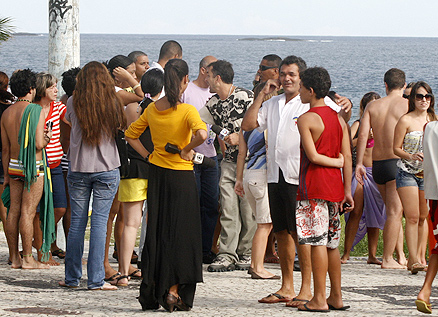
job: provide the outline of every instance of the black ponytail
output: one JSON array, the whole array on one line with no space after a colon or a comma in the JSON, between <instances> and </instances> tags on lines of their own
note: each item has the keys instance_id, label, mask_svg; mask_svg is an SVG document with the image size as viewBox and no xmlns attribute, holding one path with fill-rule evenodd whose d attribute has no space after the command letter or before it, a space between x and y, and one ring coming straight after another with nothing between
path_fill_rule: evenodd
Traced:
<instances>
[{"instance_id":1,"label":"black ponytail","mask_svg":"<svg viewBox=\"0 0 438 317\"><path fill-rule=\"evenodd\" d=\"M181 82L184 77L188 74L188 66L186 62L180 59L172 59L167 62L165 66L164 79L164 87L166 95L171 107L173 108L177 106L178 102L180 102L181 92Z\"/></svg>"}]
</instances>

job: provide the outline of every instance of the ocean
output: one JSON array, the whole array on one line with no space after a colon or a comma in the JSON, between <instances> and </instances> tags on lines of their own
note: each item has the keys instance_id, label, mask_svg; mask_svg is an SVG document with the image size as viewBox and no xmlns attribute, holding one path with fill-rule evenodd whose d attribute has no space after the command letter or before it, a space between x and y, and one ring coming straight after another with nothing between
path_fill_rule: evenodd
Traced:
<instances>
[{"instance_id":1,"label":"ocean","mask_svg":"<svg viewBox=\"0 0 438 317\"><path fill-rule=\"evenodd\" d=\"M434 91L438 91L438 38L397 38L375 37L321 37L299 36L281 37L229 35L150 35L90 34L81 34L81 66L92 60L105 61L120 53L126 55L134 50L141 50L148 54L151 61L156 61L162 44L171 39L178 41L183 46L183 59L187 61L190 69L190 78L194 79L197 75L199 61L206 55L213 55L219 59L225 59L233 64L235 75L234 84L250 90L261 58L265 55L274 53L283 58L289 55L301 56L309 67L318 66L326 68L332 77L332 90L351 99L353 103L352 119L358 118L360 98L367 92L374 91L384 97L385 93L383 78L385 71L394 67L402 69L406 72L407 82L423 80L430 84ZM36 71L47 71L48 63L48 34L39 35L19 35L0 45L0 70L10 75L15 69L30 68Z\"/></svg>"}]
</instances>

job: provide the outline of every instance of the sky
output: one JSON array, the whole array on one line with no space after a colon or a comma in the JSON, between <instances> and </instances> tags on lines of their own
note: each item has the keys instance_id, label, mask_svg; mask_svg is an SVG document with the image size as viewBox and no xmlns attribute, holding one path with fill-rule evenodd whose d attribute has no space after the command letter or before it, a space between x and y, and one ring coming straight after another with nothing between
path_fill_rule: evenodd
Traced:
<instances>
[{"instance_id":1,"label":"sky","mask_svg":"<svg viewBox=\"0 0 438 317\"><path fill-rule=\"evenodd\" d=\"M80 33L133 34L192 34L247 35L310 36L387 36L410 37L438 37L438 0L429 0L415 2L403 0L309 0L305 1L287 0L222 0L216 1L194 0L185 1L169 0L154 1L140 0L79 0L80 12L79 23ZM48 0L0 0L0 17L12 17L17 32L48 33Z\"/></svg>"}]
</instances>

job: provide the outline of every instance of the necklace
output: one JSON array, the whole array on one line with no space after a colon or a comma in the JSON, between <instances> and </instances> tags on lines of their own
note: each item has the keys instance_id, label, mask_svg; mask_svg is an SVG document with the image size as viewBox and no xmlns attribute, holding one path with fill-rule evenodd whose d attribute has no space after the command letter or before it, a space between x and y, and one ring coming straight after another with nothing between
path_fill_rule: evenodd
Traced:
<instances>
[{"instance_id":1,"label":"necklace","mask_svg":"<svg viewBox=\"0 0 438 317\"><path fill-rule=\"evenodd\" d=\"M26 101L27 102L32 103L32 102L26 99L17 99L16 102L22 101Z\"/></svg>"},{"instance_id":2,"label":"necklace","mask_svg":"<svg viewBox=\"0 0 438 317\"><path fill-rule=\"evenodd\" d=\"M226 99L228 99L230 96L232 92L232 90L234 86L235 85L231 85L230 89L228 93L228 95Z\"/></svg>"}]
</instances>

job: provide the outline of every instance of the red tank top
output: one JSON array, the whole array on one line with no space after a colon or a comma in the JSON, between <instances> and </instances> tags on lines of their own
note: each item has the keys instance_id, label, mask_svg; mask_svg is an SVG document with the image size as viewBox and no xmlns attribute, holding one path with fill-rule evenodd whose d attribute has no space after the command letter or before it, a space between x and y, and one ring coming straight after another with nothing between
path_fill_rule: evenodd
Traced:
<instances>
[{"instance_id":1,"label":"red tank top","mask_svg":"<svg viewBox=\"0 0 438 317\"><path fill-rule=\"evenodd\" d=\"M332 202L339 202L343 200L344 196L344 192L341 169L337 168L322 166L311 163L307 157L302 145L301 146L299 185L297 200L321 199ZM319 154L334 158L338 157L341 150L343 133L338 117L337 113L329 107L325 106L312 108L308 112L314 112L320 116L324 124L324 130L315 144L316 149Z\"/></svg>"}]
</instances>

